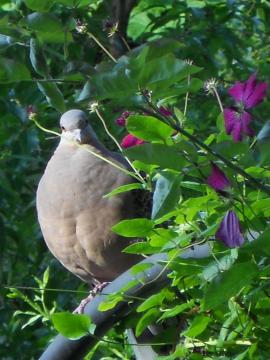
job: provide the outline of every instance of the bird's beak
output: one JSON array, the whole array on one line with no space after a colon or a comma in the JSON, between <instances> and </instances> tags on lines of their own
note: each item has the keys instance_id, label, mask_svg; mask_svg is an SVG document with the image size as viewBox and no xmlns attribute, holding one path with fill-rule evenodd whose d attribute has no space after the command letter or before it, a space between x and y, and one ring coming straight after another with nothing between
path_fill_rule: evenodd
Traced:
<instances>
[{"instance_id":1,"label":"bird's beak","mask_svg":"<svg viewBox=\"0 0 270 360\"><path fill-rule=\"evenodd\" d=\"M76 129L72 131L72 135L73 135L72 137L74 141L80 144L82 144L83 140L83 130L81 129Z\"/></svg>"}]
</instances>

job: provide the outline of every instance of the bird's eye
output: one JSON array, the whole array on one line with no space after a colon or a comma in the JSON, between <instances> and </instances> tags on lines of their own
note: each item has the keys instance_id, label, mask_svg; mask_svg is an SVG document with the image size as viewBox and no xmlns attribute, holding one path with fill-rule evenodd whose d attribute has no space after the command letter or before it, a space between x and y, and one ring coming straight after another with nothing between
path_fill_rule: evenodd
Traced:
<instances>
[{"instance_id":1,"label":"bird's eye","mask_svg":"<svg viewBox=\"0 0 270 360\"><path fill-rule=\"evenodd\" d=\"M63 126L61 126L62 131L66 131L65 127Z\"/></svg>"}]
</instances>

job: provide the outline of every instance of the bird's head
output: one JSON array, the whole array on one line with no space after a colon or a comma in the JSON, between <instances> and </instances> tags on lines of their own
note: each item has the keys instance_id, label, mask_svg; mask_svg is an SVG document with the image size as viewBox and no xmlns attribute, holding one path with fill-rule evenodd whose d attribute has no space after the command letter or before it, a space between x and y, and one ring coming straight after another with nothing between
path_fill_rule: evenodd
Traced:
<instances>
[{"instance_id":1,"label":"bird's head","mask_svg":"<svg viewBox=\"0 0 270 360\"><path fill-rule=\"evenodd\" d=\"M96 135L94 131L88 122L86 114L80 110L74 109L66 112L61 116L60 121L60 125L62 132L63 138L70 141L74 141L80 144L85 144L90 143L94 140L96 140Z\"/></svg>"}]
</instances>

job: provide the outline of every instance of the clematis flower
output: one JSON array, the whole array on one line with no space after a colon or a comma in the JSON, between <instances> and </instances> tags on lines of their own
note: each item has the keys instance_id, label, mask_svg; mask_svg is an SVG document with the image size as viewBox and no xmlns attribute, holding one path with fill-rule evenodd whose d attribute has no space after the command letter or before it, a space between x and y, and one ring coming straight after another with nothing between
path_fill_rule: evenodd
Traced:
<instances>
[{"instance_id":1,"label":"clematis flower","mask_svg":"<svg viewBox=\"0 0 270 360\"><path fill-rule=\"evenodd\" d=\"M250 125L252 118L250 114L246 110L250 109L256 106L261 103L266 95L267 89L267 83L263 82L257 83L256 74L252 74L246 82L238 82L232 87L228 91L231 96L232 96L236 103L234 107L226 108L224 110L224 117L226 133L233 136L234 142L238 142L242 140L244 134L250 137L254 136L254 133Z\"/></svg>"},{"instance_id":2,"label":"clematis flower","mask_svg":"<svg viewBox=\"0 0 270 360\"><path fill-rule=\"evenodd\" d=\"M136 137L131 134L128 134L123 138L121 142L121 146L124 148L128 148L139 145L143 144L145 141L140 139Z\"/></svg>"},{"instance_id":3,"label":"clematis flower","mask_svg":"<svg viewBox=\"0 0 270 360\"><path fill-rule=\"evenodd\" d=\"M230 210L226 214L221 223L219 228L216 233L216 238L220 240L224 243L224 245L230 248L233 248L241 246L244 242L244 238L241 232L239 220L237 216L234 212Z\"/></svg>"},{"instance_id":4,"label":"clematis flower","mask_svg":"<svg viewBox=\"0 0 270 360\"><path fill-rule=\"evenodd\" d=\"M127 111L126 111L122 113L120 117L115 120L115 121L118 126L120 126L124 127L126 125L126 121L128 117L131 114Z\"/></svg>"},{"instance_id":5,"label":"clematis flower","mask_svg":"<svg viewBox=\"0 0 270 360\"><path fill-rule=\"evenodd\" d=\"M230 186L230 182L228 178L227 178L225 174L218 166L213 163L211 164L212 170L210 175L207 179L207 182L210 187L217 191L221 191Z\"/></svg>"}]
</instances>

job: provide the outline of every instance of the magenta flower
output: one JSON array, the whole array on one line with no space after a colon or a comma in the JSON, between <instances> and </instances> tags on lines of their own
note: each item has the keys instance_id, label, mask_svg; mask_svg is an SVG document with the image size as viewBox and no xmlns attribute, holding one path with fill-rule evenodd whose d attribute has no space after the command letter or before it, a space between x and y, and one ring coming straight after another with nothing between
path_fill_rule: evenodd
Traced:
<instances>
[{"instance_id":1,"label":"magenta flower","mask_svg":"<svg viewBox=\"0 0 270 360\"><path fill-rule=\"evenodd\" d=\"M124 127L126 125L126 121L128 117L131 114L127 111L123 112L119 118L115 121L118 126L120 126Z\"/></svg>"},{"instance_id":2,"label":"magenta flower","mask_svg":"<svg viewBox=\"0 0 270 360\"><path fill-rule=\"evenodd\" d=\"M218 166L213 163L210 165L212 166L212 170L210 175L207 179L207 181L208 185L214 189L216 191L221 191L228 187L230 187L230 182L228 178L227 178L225 174Z\"/></svg>"},{"instance_id":3,"label":"magenta flower","mask_svg":"<svg viewBox=\"0 0 270 360\"><path fill-rule=\"evenodd\" d=\"M239 220L236 214L232 211L228 211L222 221L216 233L216 238L220 240L224 243L224 245L230 248L233 248L241 246L244 242L244 238L241 232Z\"/></svg>"},{"instance_id":4,"label":"magenta flower","mask_svg":"<svg viewBox=\"0 0 270 360\"><path fill-rule=\"evenodd\" d=\"M172 116L172 112L167 108L163 106L160 106L159 108L159 112L164 116L169 117L167 116Z\"/></svg>"},{"instance_id":5,"label":"magenta flower","mask_svg":"<svg viewBox=\"0 0 270 360\"><path fill-rule=\"evenodd\" d=\"M128 134L123 138L121 142L121 146L124 148L128 148L139 145L143 144L145 141L140 139L136 137L131 134Z\"/></svg>"},{"instance_id":6,"label":"magenta flower","mask_svg":"<svg viewBox=\"0 0 270 360\"><path fill-rule=\"evenodd\" d=\"M226 133L229 135L232 134L234 142L238 142L242 140L244 134L250 137L254 136L254 133L250 126L250 123L252 119L250 114L246 110L250 109L256 106L261 103L266 95L267 89L267 83L263 82L257 83L256 74L252 74L247 81L242 83L238 82L232 87L228 91L233 98L236 102L236 104L234 107L226 108L224 110L224 117Z\"/></svg>"}]
</instances>

